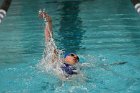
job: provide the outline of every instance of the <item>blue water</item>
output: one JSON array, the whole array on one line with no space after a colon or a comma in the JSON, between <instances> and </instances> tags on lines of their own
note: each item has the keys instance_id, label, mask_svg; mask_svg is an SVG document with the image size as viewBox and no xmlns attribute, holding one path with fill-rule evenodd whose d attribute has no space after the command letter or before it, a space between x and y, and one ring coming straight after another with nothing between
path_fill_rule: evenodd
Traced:
<instances>
[{"instance_id":1,"label":"blue water","mask_svg":"<svg viewBox=\"0 0 140 93\"><path fill-rule=\"evenodd\" d=\"M140 62L139 64L140 56L140 17L136 12L131 4L130 0L107 0L106 2L103 0L57 0L17 0L13 0L10 8L6 16L0 25L0 93L80 93L140 93ZM79 55L81 64L87 64L87 66L82 67L81 70L84 76L75 78L71 80L64 81L59 79L56 75L48 73L39 69L37 65L39 64L42 58L45 47L44 40L44 23L38 17L38 10L44 8L45 8L52 17L53 21L53 27L54 37L56 44L58 48L68 52L73 51ZM120 62L127 62L124 64L116 64ZM1 4L2 0L0 0Z\"/></svg>"}]
</instances>

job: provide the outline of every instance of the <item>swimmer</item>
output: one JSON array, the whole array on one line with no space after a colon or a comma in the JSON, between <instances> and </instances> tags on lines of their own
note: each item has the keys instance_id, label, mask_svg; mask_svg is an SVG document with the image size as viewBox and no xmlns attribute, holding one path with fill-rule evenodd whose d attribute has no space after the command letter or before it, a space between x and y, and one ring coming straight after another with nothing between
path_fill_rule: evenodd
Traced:
<instances>
[{"instance_id":1,"label":"swimmer","mask_svg":"<svg viewBox=\"0 0 140 93\"><path fill-rule=\"evenodd\" d=\"M79 57L74 53L67 53L69 54L65 54L64 58L62 59L61 63L62 63L60 67L63 72L64 72L66 77L73 75L74 75L78 74L77 69L75 65L79 62ZM40 10L39 13L39 17L45 20L46 25L45 26L45 39L46 43L50 43L53 37L52 36L52 20L50 16L44 11ZM53 48L48 51L52 52L53 56L52 54L52 61L51 59L52 63L59 62L61 61L57 61L59 60L59 56L58 58L59 54L57 48L53 47L52 46L53 46L53 43L50 44L52 45L51 47L51 48Z\"/></svg>"}]
</instances>

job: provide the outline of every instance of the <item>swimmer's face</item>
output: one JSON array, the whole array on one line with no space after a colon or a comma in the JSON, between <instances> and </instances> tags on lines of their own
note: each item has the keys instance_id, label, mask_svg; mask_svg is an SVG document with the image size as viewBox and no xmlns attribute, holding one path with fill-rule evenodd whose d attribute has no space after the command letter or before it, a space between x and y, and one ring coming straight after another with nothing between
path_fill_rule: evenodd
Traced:
<instances>
[{"instance_id":1,"label":"swimmer's face","mask_svg":"<svg viewBox=\"0 0 140 93\"><path fill-rule=\"evenodd\" d=\"M66 62L72 65L76 64L79 60L79 58L76 54L72 53L71 53L67 55L65 59Z\"/></svg>"}]
</instances>

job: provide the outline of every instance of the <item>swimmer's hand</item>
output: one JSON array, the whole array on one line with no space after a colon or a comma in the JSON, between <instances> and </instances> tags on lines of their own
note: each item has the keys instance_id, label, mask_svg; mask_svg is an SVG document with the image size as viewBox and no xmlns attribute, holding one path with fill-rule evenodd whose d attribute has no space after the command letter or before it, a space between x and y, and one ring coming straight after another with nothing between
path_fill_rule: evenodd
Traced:
<instances>
[{"instance_id":1,"label":"swimmer's hand","mask_svg":"<svg viewBox=\"0 0 140 93\"><path fill-rule=\"evenodd\" d=\"M51 22L52 21L51 18L47 13L48 12L46 12L43 10L44 11L40 10L39 11L39 17L44 19L44 21Z\"/></svg>"}]
</instances>

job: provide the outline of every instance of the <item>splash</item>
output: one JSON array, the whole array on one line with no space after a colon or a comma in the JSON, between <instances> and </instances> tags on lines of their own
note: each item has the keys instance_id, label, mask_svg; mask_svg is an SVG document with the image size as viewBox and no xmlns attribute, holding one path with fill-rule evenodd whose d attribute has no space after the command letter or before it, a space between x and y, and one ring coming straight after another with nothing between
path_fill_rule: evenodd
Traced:
<instances>
[{"instance_id":1,"label":"splash","mask_svg":"<svg viewBox=\"0 0 140 93\"><path fill-rule=\"evenodd\" d=\"M48 73L56 72L56 70L58 74L61 74L62 72L60 68L61 62L62 61L61 56L63 53L63 51L62 50L58 50L56 45L55 44L54 40L53 39L52 37L51 39L48 43L47 41L46 44L43 55L41 61L38 65L39 68L44 71ZM54 60L54 51L58 51L57 52L58 57L57 60Z\"/></svg>"},{"instance_id":2,"label":"splash","mask_svg":"<svg viewBox=\"0 0 140 93\"><path fill-rule=\"evenodd\" d=\"M38 65L37 63L37 67L44 72L56 75L61 79L64 80L80 77L84 77L82 73L80 71L81 67L88 65L90 64L81 63L77 63L75 66L77 69L78 75L73 75L69 77L66 77L64 72L62 71L61 67L63 63L63 59L64 51L58 49L56 45L55 46L55 42L53 38L50 38L52 39L48 42L46 42L46 44L42 58L40 62L39 63ZM57 52L58 57L57 60L54 61L54 51L58 51Z\"/></svg>"}]
</instances>

